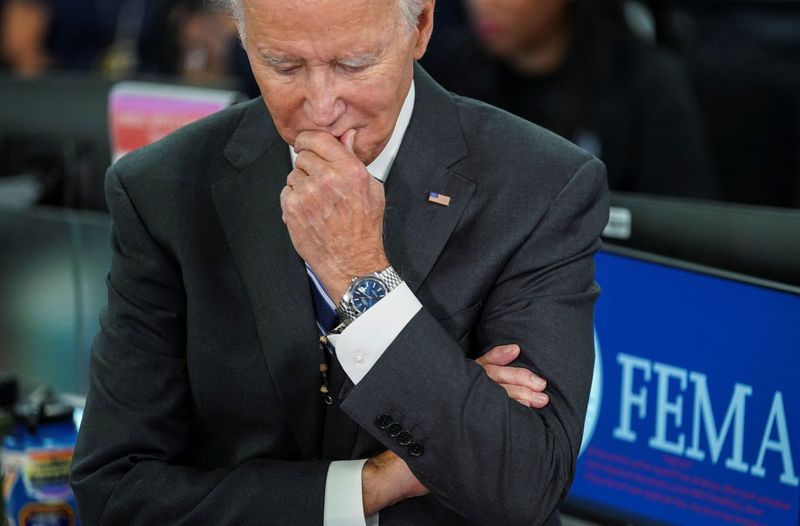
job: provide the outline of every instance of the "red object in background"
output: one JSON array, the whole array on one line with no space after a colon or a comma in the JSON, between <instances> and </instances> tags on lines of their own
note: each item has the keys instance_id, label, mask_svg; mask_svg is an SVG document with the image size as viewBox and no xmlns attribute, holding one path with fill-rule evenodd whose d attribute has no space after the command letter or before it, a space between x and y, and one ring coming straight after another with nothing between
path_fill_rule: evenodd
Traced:
<instances>
[{"instance_id":1,"label":"red object in background","mask_svg":"<svg viewBox=\"0 0 800 526\"><path fill-rule=\"evenodd\" d=\"M239 94L233 91L133 82L122 82L113 88L109 97L109 125L112 156L113 161L134 150L154 142L183 126L228 107L239 98Z\"/></svg>"}]
</instances>

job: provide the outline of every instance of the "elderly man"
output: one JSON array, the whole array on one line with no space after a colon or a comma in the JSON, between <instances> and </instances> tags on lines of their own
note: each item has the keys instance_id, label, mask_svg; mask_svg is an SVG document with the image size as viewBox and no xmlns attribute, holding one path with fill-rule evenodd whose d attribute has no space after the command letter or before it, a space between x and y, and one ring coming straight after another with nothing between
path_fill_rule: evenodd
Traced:
<instances>
[{"instance_id":1,"label":"elderly man","mask_svg":"<svg viewBox=\"0 0 800 526\"><path fill-rule=\"evenodd\" d=\"M604 169L599 161L555 136L493 108L445 92L414 63L423 55L432 31L434 0L243 0L234 6L243 40L263 96L188 127L119 161L108 173L107 194L113 218L114 258L108 280L109 301L93 351L91 386L73 470L73 484L85 524L327 524L434 525L559 523L555 508L569 488L580 443L593 363L593 257L607 214Z\"/></svg>"}]
</instances>

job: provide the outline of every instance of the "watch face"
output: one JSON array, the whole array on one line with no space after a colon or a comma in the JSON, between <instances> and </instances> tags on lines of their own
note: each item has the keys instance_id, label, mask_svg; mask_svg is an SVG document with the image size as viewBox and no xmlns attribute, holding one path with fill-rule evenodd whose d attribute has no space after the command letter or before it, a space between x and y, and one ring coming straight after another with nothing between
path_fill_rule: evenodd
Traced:
<instances>
[{"instance_id":1,"label":"watch face","mask_svg":"<svg viewBox=\"0 0 800 526\"><path fill-rule=\"evenodd\" d=\"M356 283L352 293L352 303L354 307L359 313L363 313L371 307L381 299L387 295L386 287L382 282L374 278L365 278Z\"/></svg>"}]
</instances>

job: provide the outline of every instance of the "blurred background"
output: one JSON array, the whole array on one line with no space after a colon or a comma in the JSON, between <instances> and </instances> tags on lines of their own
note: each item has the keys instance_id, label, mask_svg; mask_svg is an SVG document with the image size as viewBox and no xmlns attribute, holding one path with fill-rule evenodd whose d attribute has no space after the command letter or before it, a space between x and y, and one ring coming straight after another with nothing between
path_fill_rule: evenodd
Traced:
<instances>
[{"instance_id":1,"label":"blurred background","mask_svg":"<svg viewBox=\"0 0 800 526\"><path fill-rule=\"evenodd\" d=\"M790 208L800 207L800 5L795 1L556 0L449 0L439 2L436 29L423 65L444 86L454 92L489 102L561 134L606 161L611 190ZM108 95L116 82L133 79L238 91L245 97L259 96L231 19L214 0L0 0L0 187L3 201L13 205L42 204L104 211L103 197L97 192L111 156Z\"/></svg>"},{"instance_id":2,"label":"blurred background","mask_svg":"<svg viewBox=\"0 0 800 526\"><path fill-rule=\"evenodd\" d=\"M605 236L608 246L673 260L797 297L800 285L800 1L733 0L438 0L435 34L422 64L448 90L493 104L560 134L602 159L607 165L614 209ZM206 114L259 95L231 18L214 0L0 0L0 370L17 375L22 395L45 383L59 394L86 395L89 350L105 295L104 277L110 261L109 224L102 188L106 168L118 157ZM794 303L780 311L800 326L800 311ZM794 494L791 510L796 513L800 499Z\"/></svg>"}]
</instances>

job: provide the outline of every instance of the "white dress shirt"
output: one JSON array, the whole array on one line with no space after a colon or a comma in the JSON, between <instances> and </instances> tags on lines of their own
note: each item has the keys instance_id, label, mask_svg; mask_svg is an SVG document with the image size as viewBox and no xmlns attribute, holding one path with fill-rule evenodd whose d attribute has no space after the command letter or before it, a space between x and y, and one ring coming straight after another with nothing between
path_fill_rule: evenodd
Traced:
<instances>
[{"instance_id":1,"label":"white dress shirt","mask_svg":"<svg viewBox=\"0 0 800 526\"><path fill-rule=\"evenodd\" d=\"M420 303L404 282L352 323L339 335L331 335L330 339L342 367L354 385L359 383L421 307ZM367 459L331 462L326 479L324 511L324 526L378 526L378 514L365 518L363 512L362 487L362 468ZM370 174L381 182L385 182L398 152L411 118L415 99L415 88L413 80L400 112L390 140L378 156L367 168ZM289 147L293 168L297 155L294 149Z\"/></svg>"}]
</instances>

